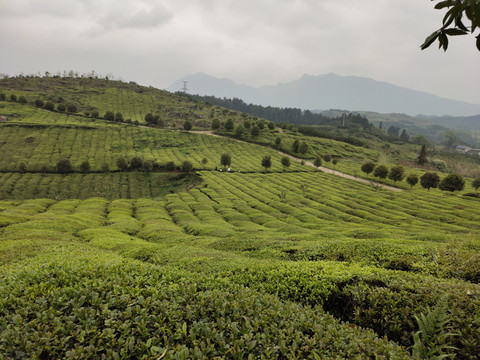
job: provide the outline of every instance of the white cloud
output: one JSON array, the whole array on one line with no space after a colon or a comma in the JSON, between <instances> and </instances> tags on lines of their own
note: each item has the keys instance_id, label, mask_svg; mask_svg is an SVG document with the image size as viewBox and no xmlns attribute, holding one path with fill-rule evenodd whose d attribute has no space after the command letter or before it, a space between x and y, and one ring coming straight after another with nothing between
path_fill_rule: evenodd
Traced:
<instances>
[{"instance_id":1,"label":"white cloud","mask_svg":"<svg viewBox=\"0 0 480 360\"><path fill-rule=\"evenodd\" d=\"M462 100L477 102L480 91L480 52L475 50L473 37L453 39L446 54L433 48L422 52L419 47L425 37L440 25L442 13L433 9L433 2L414 0L343 0L102 0L0 0L0 46L2 50L2 72L24 72L51 71L75 68L114 73L127 79L165 88L177 78L200 71L219 77L230 78L236 82L258 86L295 80L307 72L314 75L333 72L343 75L366 76L404 86Z\"/></svg>"}]
</instances>

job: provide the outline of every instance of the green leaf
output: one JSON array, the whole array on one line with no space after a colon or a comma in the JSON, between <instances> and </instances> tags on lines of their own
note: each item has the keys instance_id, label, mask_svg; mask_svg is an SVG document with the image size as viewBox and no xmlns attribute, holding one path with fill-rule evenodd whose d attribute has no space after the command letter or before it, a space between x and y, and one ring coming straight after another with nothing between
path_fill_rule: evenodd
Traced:
<instances>
[{"instance_id":1,"label":"green leaf","mask_svg":"<svg viewBox=\"0 0 480 360\"><path fill-rule=\"evenodd\" d=\"M434 9L441 9L447 7L453 6L453 4L454 4L452 0L445 0L447 1L442 1L435 5Z\"/></svg>"},{"instance_id":2,"label":"green leaf","mask_svg":"<svg viewBox=\"0 0 480 360\"><path fill-rule=\"evenodd\" d=\"M429 36L428 36L424 42L420 47L421 47L421 50L423 50L427 48L437 39L439 35L439 31L436 31Z\"/></svg>"},{"instance_id":3,"label":"green leaf","mask_svg":"<svg viewBox=\"0 0 480 360\"><path fill-rule=\"evenodd\" d=\"M449 28L451 29L446 29L445 28L444 33L450 36L454 36L463 35L467 34L469 32L460 29L454 28Z\"/></svg>"}]
</instances>

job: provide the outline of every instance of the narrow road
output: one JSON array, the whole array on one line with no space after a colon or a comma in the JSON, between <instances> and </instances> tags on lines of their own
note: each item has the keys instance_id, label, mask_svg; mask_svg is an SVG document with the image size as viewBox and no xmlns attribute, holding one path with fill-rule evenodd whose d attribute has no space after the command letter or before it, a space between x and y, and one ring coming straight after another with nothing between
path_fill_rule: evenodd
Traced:
<instances>
[{"instance_id":1,"label":"narrow road","mask_svg":"<svg viewBox=\"0 0 480 360\"><path fill-rule=\"evenodd\" d=\"M317 168L326 173L331 174L362 183L385 189L396 192L402 192L403 190L399 188L394 187L371 181L366 179L360 178L347 174L321 166ZM311 162L274 149L273 150L284 156L286 156L298 162L304 161L307 166L315 167L315 165ZM208 135L212 136L223 137L220 135L216 134L212 131L205 130L207 131L191 131L192 133L196 133ZM248 143L248 142L237 139L231 139L240 142Z\"/></svg>"}]
</instances>

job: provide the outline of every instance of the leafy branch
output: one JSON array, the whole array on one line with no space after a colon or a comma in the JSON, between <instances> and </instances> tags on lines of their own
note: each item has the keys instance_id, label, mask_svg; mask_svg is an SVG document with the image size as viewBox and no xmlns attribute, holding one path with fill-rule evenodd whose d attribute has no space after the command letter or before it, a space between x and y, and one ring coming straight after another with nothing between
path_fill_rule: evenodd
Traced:
<instances>
[{"instance_id":1,"label":"leafy branch","mask_svg":"<svg viewBox=\"0 0 480 360\"><path fill-rule=\"evenodd\" d=\"M448 36L458 36L462 35L473 34L477 28L480 28L480 0L445 0L435 4L435 9L439 10L447 8L448 10L443 19L443 26L439 29L435 31L425 39L424 43L420 46L422 50L426 49L438 39L439 47L446 51L449 44ZM480 34L476 36L476 47L480 52ZM465 18L471 23L466 26L464 23Z\"/></svg>"}]
</instances>

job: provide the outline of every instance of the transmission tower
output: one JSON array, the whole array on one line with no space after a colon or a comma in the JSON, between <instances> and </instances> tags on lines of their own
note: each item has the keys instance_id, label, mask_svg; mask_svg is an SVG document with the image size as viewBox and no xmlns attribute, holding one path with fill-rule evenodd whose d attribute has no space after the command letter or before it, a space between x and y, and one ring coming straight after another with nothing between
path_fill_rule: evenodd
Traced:
<instances>
[{"instance_id":1,"label":"transmission tower","mask_svg":"<svg viewBox=\"0 0 480 360\"><path fill-rule=\"evenodd\" d=\"M187 85L188 81L182 81L184 84L183 88L179 90L186 94L188 90Z\"/></svg>"}]
</instances>

